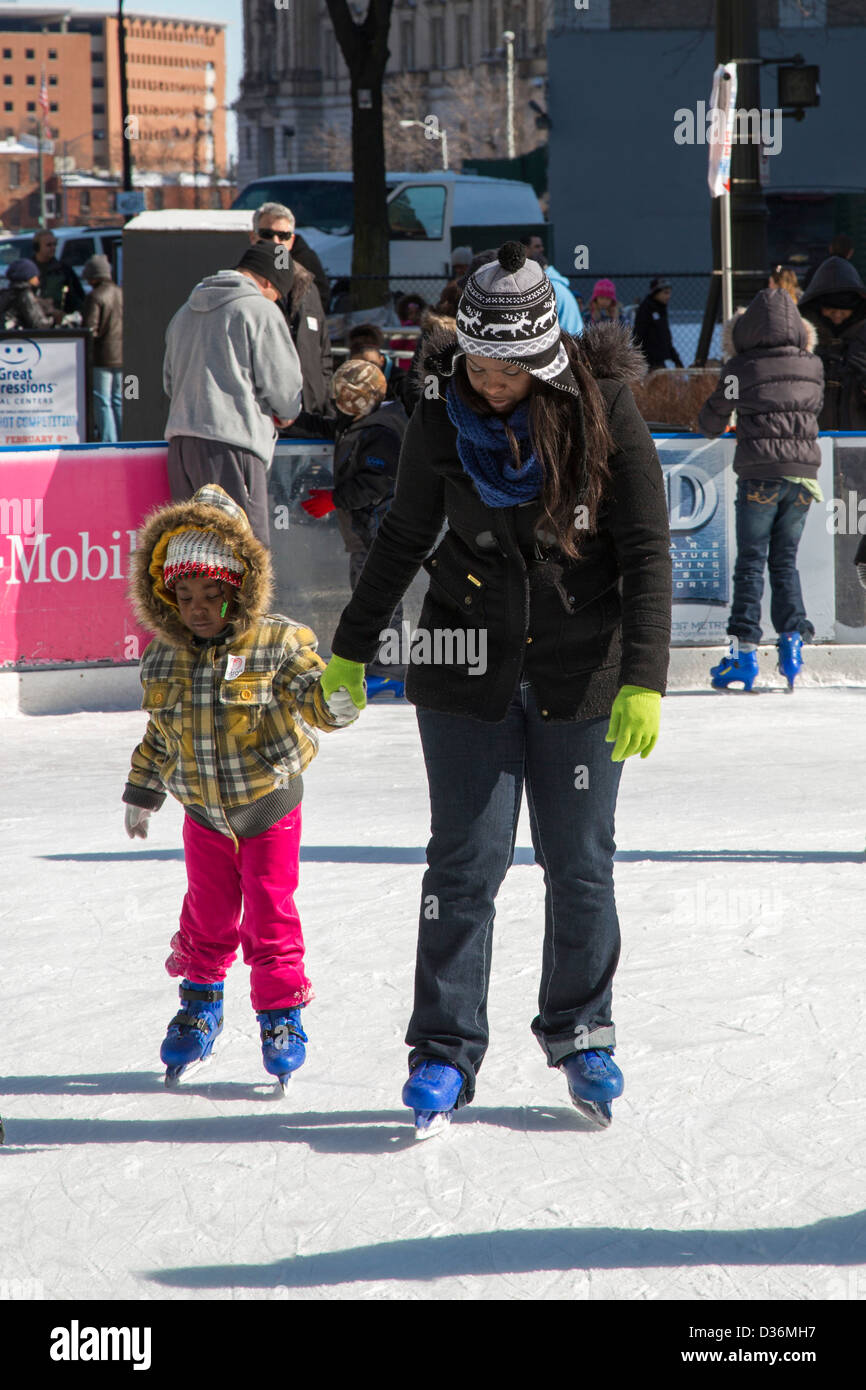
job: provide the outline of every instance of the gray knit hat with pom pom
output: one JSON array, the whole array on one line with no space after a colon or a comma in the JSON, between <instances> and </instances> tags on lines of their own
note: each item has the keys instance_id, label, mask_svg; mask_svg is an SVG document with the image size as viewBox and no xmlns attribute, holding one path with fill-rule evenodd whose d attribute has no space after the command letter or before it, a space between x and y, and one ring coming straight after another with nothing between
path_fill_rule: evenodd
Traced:
<instances>
[{"instance_id":1,"label":"gray knit hat with pom pom","mask_svg":"<svg viewBox=\"0 0 866 1390\"><path fill-rule=\"evenodd\" d=\"M497 260L480 267L468 278L457 309L457 336L459 350L466 354L497 359L520 367L548 385L579 397L579 392L563 345L553 286L541 267L534 260L527 260L525 249L520 242L509 241L499 249Z\"/></svg>"}]
</instances>

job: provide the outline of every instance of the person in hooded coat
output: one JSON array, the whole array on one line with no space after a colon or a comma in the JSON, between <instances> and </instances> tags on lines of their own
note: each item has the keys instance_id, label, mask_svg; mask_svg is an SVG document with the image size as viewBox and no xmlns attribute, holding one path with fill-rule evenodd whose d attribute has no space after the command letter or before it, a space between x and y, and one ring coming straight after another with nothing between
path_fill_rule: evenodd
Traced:
<instances>
[{"instance_id":1,"label":"person in hooded coat","mask_svg":"<svg viewBox=\"0 0 866 1390\"><path fill-rule=\"evenodd\" d=\"M822 430L866 431L866 288L857 270L847 259L832 255L818 267L799 303L799 311L815 328L817 335L816 353L824 365L825 393L819 424Z\"/></svg>"},{"instance_id":2,"label":"person in hooded coat","mask_svg":"<svg viewBox=\"0 0 866 1390\"><path fill-rule=\"evenodd\" d=\"M816 333L801 316L787 290L768 287L724 326L723 343L726 358L717 387L699 413L700 429L712 438L726 431L735 410L737 414L737 441L733 467L738 479L736 506L737 556L734 573L734 593L727 631L735 639L730 654L711 670L713 687L722 688L739 681L750 691L757 675L757 647L761 639L760 619L765 567L769 568L772 595L771 618L778 635L779 665L791 685L800 667L802 642L813 638L814 628L807 618L795 559L811 501L823 499L816 480L821 459L818 443L818 417L823 403L823 366L815 351Z\"/></svg>"},{"instance_id":3,"label":"person in hooded coat","mask_svg":"<svg viewBox=\"0 0 866 1390\"><path fill-rule=\"evenodd\" d=\"M622 1091L622 1076L613 1060L612 984L621 944L613 890L614 812L623 759L654 748L669 656L671 613L670 539L662 474L653 442L627 384L642 371L642 359L619 324L596 326L577 339L561 332L551 280L518 242L508 242L494 261L470 275L458 306L455 334L431 337L423 373L431 379L409 421L400 458L395 495L334 638L322 690L343 684L363 704L363 667L377 653L379 632L422 565L431 579L410 653L405 694L416 709L430 792L432 833L423 883L405 1104L415 1110L418 1133L472 1100L488 1042L487 997L496 896L511 862L525 783L536 856L546 875L545 939L538 1013L531 1027L551 1068L563 1068L574 1104L609 1123L611 1100Z\"/></svg>"}]
</instances>

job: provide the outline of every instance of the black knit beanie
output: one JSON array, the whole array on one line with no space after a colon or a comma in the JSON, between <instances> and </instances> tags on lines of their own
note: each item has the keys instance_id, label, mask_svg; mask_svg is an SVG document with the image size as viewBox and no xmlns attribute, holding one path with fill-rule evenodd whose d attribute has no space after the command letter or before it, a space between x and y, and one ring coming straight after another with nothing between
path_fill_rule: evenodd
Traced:
<instances>
[{"instance_id":1,"label":"black knit beanie","mask_svg":"<svg viewBox=\"0 0 866 1390\"><path fill-rule=\"evenodd\" d=\"M463 353L498 359L520 367L545 383L575 396L580 395L562 341L554 289L542 268L533 260L527 261L525 249L520 242L510 241L500 247L497 260L480 267L468 278L457 309L457 335L459 348Z\"/></svg>"},{"instance_id":2,"label":"black knit beanie","mask_svg":"<svg viewBox=\"0 0 866 1390\"><path fill-rule=\"evenodd\" d=\"M247 270L267 280L276 288L281 298L287 299L290 293L294 275L294 265L291 256L283 245L272 242L264 242L249 246L234 269L239 270Z\"/></svg>"}]
</instances>

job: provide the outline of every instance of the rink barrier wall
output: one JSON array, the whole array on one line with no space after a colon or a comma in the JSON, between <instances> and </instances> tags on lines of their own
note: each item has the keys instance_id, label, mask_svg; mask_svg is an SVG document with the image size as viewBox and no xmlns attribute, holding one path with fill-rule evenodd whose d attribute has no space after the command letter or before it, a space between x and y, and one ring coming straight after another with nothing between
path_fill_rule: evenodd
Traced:
<instances>
[{"instance_id":1,"label":"rink barrier wall","mask_svg":"<svg viewBox=\"0 0 866 1390\"><path fill-rule=\"evenodd\" d=\"M138 658L149 638L136 624L126 599L126 571L136 530L146 512L168 500L165 442L22 448L0 450L0 714L139 708ZM656 434L655 439L663 469L671 527L674 580L673 629L669 689L707 689L707 670L725 645L735 552L734 511L736 480L730 467L735 439L708 440L700 435ZM852 565L861 523L866 531L866 435L836 432L820 436L822 460L819 478L826 502L811 507L798 556L806 606L817 633L798 685L866 685L866 598ZM313 521L299 506L311 486L330 486L332 449L326 441L279 440L269 479L276 610L302 619L317 631L323 656L348 594L348 562L335 516ZM405 617L417 622L427 578L422 570L405 597ZM775 650L769 645L760 652L761 686L785 685L775 669ZM765 591L763 629L770 635L769 596ZM833 529L830 500L839 499L834 512L843 525Z\"/></svg>"}]
</instances>

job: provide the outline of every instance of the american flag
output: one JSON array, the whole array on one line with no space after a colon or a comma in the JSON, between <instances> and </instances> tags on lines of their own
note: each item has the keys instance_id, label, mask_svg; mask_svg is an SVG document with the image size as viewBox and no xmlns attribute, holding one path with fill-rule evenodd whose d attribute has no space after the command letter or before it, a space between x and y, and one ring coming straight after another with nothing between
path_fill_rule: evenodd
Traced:
<instances>
[{"instance_id":1,"label":"american flag","mask_svg":"<svg viewBox=\"0 0 866 1390\"><path fill-rule=\"evenodd\" d=\"M43 128L43 133L47 136L51 135L47 123L47 119L50 108L46 77L45 69L43 65L41 77L41 83L38 102Z\"/></svg>"}]
</instances>

